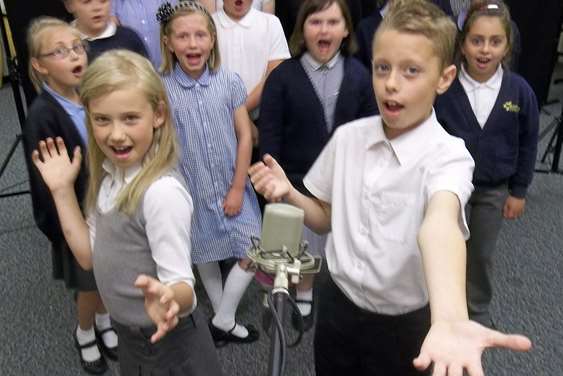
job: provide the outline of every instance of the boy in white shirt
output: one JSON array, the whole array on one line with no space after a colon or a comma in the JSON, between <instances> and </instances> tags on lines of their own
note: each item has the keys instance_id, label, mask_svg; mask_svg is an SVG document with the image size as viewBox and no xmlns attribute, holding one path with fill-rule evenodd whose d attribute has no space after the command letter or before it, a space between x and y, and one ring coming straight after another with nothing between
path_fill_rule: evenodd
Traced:
<instances>
[{"instance_id":1,"label":"boy in white shirt","mask_svg":"<svg viewBox=\"0 0 563 376\"><path fill-rule=\"evenodd\" d=\"M288 45L279 19L274 15L262 12L252 8L252 0L224 0L222 8L212 16L217 28L219 47L222 62L226 68L239 74L245 85L248 94L246 105L253 121L257 120L260 101L265 80L270 72L281 62L290 57ZM254 145L257 145L257 130L253 127L253 137Z\"/></svg>"},{"instance_id":2,"label":"boy in white shirt","mask_svg":"<svg viewBox=\"0 0 563 376\"><path fill-rule=\"evenodd\" d=\"M305 178L303 183L315 198L305 197L293 187L276 161L270 155L250 168L249 173L256 190L270 201L284 200L305 210L305 225L320 233L332 232L327 241L326 256L331 277L321 291L315 337L315 363L317 376L349 374L360 375L419 375L433 364L433 375L460 375L465 371L472 376L482 376L481 353L486 347L504 347L520 351L528 350L532 344L526 337L503 334L469 321L465 293L465 238L469 236L463 210L473 188L471 181L474 164L462 140L448 135L437 121L432 107L435 96L444 92L455 77L456 69L452 62L455 40L455 25L435 6L423 0L396 0L375 35L373 49L373 85L381 115L358 120L339 127Z\"/></svg>"}]
</instances>

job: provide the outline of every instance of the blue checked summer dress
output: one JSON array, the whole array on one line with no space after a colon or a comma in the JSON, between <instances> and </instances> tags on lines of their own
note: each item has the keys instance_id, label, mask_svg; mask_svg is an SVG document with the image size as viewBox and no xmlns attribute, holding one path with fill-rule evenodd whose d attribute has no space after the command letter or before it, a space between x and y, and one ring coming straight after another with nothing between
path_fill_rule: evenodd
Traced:
<instances>
[{"instance_id":1,"label":"blue checked summer dress","mask_svg":"<svg viewBox=\"0 0 563 376\"><path fill-rule=\"evenodd\" d=\"M162 78L168 94L181 148L180 169L186 180L194 202L194 211L191 234L192 244L192 260L196 264L218 261L233 257L238 258L244 257L250 245L250 236L260 236L261 218L259 206L253 189L248 178L246 183L240 215L229 217L225 215L222 207L224 199L229 189L234 175L237 150L237 140L234 125L234 111L246 102L246 90L240 76L221 68L214 72L207 69L197 81L184 73L177 63L174 71Z\"/></svg>"}]
</instances>

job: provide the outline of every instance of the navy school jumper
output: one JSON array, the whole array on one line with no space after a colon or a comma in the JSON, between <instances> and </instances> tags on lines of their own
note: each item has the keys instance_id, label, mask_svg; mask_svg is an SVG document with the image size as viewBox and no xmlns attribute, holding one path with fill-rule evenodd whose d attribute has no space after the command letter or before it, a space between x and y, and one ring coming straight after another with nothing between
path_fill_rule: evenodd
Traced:
<instances>
[{"instance_id":1,"label":"navy school jumper","mask_svg":"<svg viewBox=\"0 0 563 376\"><path fill-rule=\"evenodd\" d=\"M507 183L511 195L520 198L525 197L527 189L532 180L537 151L539 117L537 101L534 92L520 75L504 70L500 91L492 110L483 128L481 128L475 116L466 93L458 78L453 82L447 92L437 97L435 107L437 118L440 123L450 134L462 138L475 161L473 183L479 187L492 187Z\"/></svg>"}]
</instances>

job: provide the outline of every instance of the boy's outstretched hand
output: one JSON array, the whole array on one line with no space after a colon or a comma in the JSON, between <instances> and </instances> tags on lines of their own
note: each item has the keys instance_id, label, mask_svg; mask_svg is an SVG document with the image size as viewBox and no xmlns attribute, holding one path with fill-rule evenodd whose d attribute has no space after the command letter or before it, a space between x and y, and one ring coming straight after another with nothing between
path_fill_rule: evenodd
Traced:
<instances>
[{"instance_id":1,"label":"boy's outstretched hand","mask_svg":"<svg viewBox=\"0 0 563 376\"><path fill-rule=\"evenodd\" d=\"M256 191L266 198L270 202L279 202L289 193L292 187L282 168L272 156L268 154L264 154L263 161L254 164L250 167L248 172L252 183Z\"/></svg>"},{"instance_id":2,"label":"boy's outstretched hand","mask_svg":"<svg viewBox=\"0 0 563 376\"><path fill-rule=\"evenodd\" d=\"M163 284L157 279L144 275L139 275L134 283L136 287L142 289L145 297L145 310L151 319L157 327L157 331L150 337L153 344L162 338L178 324L178 314L180 309L179 305L174 298L174 291L170 287Z\"/></svg>"},{"instance_id":3,"label":"boy's outstretched hand","mask_svg":"<svg viewBox=\"0 0 563 376\"><path fill-rule=\"evenodd\" d=\"M70 187L72 190L75 181L80 169L82 157L79 146L75 148L72 162L67 152L66 147L62 138L58 137L55 140L48 138L39 142L39 150L32 151L32 161L39 171L45 183L51 192Z\"/></svg>"},{"instance_id":4,"label":"boy's outstretched hand","mask_svg":"<svg viewBox=\"0 0 563 376\"><path fill-rule=\"evenodd\" d=\"M519 351L528 351L532 346L531 342L527 337L520 335L509 335L490 329L470 320L455 322L438 322L434 323L425 339L418 357L413 360L414 367L421 371L426 369L433 363L433 376L462 376L466 370L468 376L483 376L484 372L481 363L481 355L486 348L499 347Z\"/></svg>"}]
</instances>

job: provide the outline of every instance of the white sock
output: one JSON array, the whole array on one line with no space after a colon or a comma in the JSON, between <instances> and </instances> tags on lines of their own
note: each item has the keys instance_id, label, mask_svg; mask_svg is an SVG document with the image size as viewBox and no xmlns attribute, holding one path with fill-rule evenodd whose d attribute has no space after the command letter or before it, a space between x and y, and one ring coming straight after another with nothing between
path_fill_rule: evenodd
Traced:
<instances>
[{"instance_id":1,"label":"white sock","mask_svg":"<svg viewBox=\"0 0 563 376\"><path fill-rule=\"evenodd\" d=\"M213 325L223 330L228 331L232 329L235 324L235 316L238 305L249 284L253 279L254 273L243 270L238 263L235 263L228 275L223 293L223 297L215 316L212 321ZM231 333L236 336L243 338L248 335L247 329L243 326L237 324L235 328Z\"/></svg>"},{"instance_id":2,"label":"white sock","mask_svg":"<svg viewBox=\"0 0 563 376\"><path fill-rule=\"evenodd\" d=\"M313 288L306 290L297 290L296 293L296 299L299 300L305 301L312 302L313 298ZM307 303L297 303L297 305L300 311L302 316L306 316L310 314L311 314L311 309L312 305Z\"/></svg>"},{"instance_id":3,"label":"white sock","mask_svg":"<svg viewBox=\"0 0 563 376\"><path fill-rule=\"evenodd\" d=\"M196 265L201 278L202 283L210 300L214 312L218 311L220 303L222 299L223 294L222 277L220 268L218 262L212 262Z\"/></svg>"},{"instance_id":4,"label":"white sock","mask_svg":"<svg viewBox=\"0 0 563 376\"><path fill-rule=\"evenodd\" d=\"M102 314L96 313L95 318L96 328L100 331L111 327L110 317L109 313ZM102 339L106 347L112 349L118 346L118 337L114 331L108 331L102 334Z\"/></svg>"},{"instance_id":5,"label":"white sock","mask_svg":"<svg viewBox=\"0 0 563 376\"><path fill-rule=\"evenodd\" d=\"M93 326L86 330L82 330L78 325L76 332L76 337L80 345L88 343L95 340L95 334ZM81 349L82 357L85 361L90 362L96 361L96 360L100 359L101 355L99 350L97 346L92 346L84 349Z\"/></svg>"}]
</instances>

